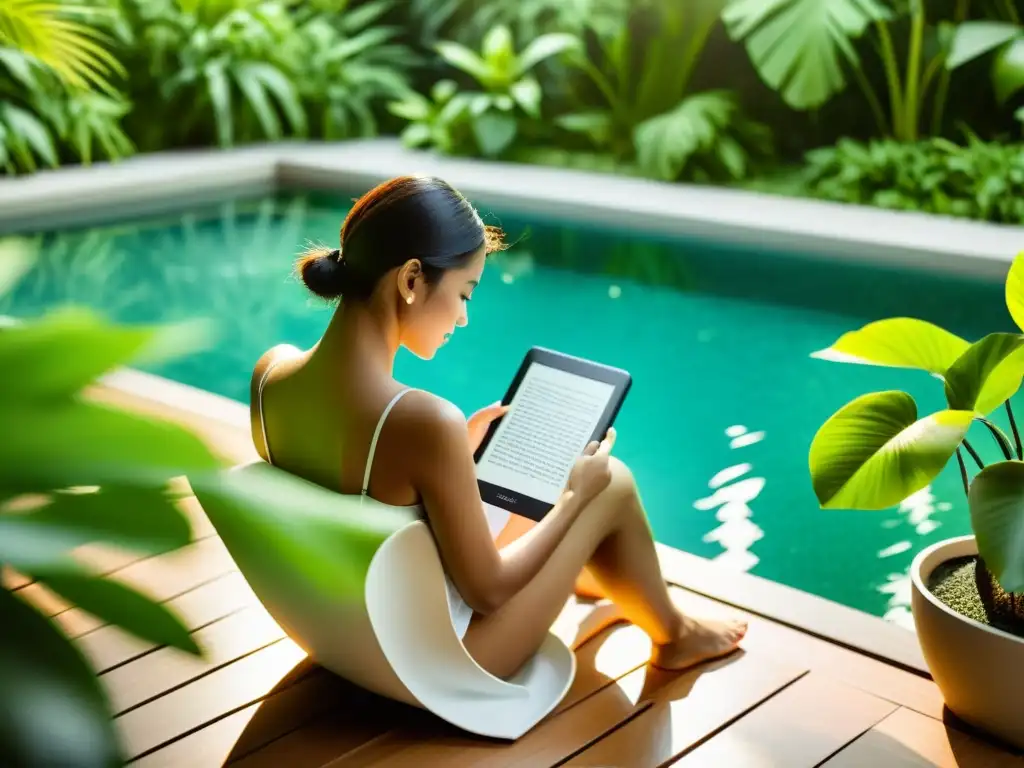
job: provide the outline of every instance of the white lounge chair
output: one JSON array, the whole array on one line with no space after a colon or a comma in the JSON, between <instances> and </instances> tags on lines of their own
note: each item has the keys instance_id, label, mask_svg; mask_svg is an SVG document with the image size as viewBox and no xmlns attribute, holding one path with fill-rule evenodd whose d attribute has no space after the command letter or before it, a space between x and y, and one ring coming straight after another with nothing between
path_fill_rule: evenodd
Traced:
<instances>
[{"instance_id":1,"label":"white lounge chair","mask_svg":"<svg viewBox=\"0 0 1024 768\"><path fill-rule=\"evenodd\" d=\"M323 667L360 686L384 696L422 708L464 730L478 735L513 740L525 733L559 705L577 673L575 655L557 635L550 633L535 656L511 679L503 680L488 673L469 655L461 639L469 619L455 616L438 550L428 525L410 515L380 515L378 508L361 510L359 498L336 493L260 461L191 482L197 498L256 596L289 637Z\"/></svg>"}]
</instances>

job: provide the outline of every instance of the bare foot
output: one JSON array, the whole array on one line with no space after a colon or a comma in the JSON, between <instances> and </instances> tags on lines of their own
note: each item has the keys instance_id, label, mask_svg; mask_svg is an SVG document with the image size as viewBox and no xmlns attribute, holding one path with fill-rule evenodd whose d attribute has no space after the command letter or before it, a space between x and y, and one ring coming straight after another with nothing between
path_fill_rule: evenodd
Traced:
<instances>
[{"instance_id":1,"label":"bare foot","mask_svg":"<svg viewBox=\"0 0 1024 768\"><path fill-rule=\"evenodd\" d=\"M680 670L727 655L736 650L747 630L747 621L719 621L684 617L682 632L678 639L665 645L655 646L651 661L654 666L668 670Z\"/></svg>"}]
</instances>

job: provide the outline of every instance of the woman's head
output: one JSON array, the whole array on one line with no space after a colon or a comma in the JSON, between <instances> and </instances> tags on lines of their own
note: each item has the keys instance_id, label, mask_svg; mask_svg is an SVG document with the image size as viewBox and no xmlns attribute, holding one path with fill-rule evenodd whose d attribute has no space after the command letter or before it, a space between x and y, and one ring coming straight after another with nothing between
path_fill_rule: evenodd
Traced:
<instances>
[{"instance_id":1,"label":"woman's head","mask_svg":"<svg viewBox=\"0 0 1024 768\"><path fill-rule=\"evenodd\" d=\"M318 297L350 304L377 301L398 315L402 344L419 357L430 358L456 327L467 324L466 304L481 275L486 254L502 247L501 231L483 223L475 209L460 193L440 179L424 176L402 176L380 184L357 201L341 225L339 249L316 248L307 251L298 258L297 269L307 288Z\"/></svg>"}]
</instances>

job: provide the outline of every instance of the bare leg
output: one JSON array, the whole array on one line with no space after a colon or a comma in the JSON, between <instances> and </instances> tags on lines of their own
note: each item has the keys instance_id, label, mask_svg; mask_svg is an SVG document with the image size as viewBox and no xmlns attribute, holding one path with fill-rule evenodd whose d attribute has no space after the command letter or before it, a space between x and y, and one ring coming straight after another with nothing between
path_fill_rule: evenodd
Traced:
<instances>
[{"instance_id":1,"label":"bare leg","mask_svg":"<svg viewBox=\"0 0 1024 768\"><path fill-rule=\"evenodd\" d=\"M477 662L497 676L506 677L514 673L536 651L572 591L585 565L605 592L617 604L626 618L648 633L656 647L652 660L656 665L674 669L686 667L733 651L746 630L746 623L700 621L684 616L672 601L660 571L651 534L631 473L620 461L612 461L613 476L611 484L583 510L557 549L535 578L499 610L487 616L474 618L464 639L466 646Z\"/></svg>"},{"instance_id":2,"label":"bare leg","mask_svg":"<svg viewBox=\"0 0 1024 768\"><path fill-rule=\"evenodd\" d=\"M496 540L496 544L500 549L511 543L526 533L536 525L535 521L516 515L512 515L505 527L500 533ZM606 597L599 584L585 566L577 578L574 589L576 595L583 598L598 599Z\"/></svg>"}]
</instances>

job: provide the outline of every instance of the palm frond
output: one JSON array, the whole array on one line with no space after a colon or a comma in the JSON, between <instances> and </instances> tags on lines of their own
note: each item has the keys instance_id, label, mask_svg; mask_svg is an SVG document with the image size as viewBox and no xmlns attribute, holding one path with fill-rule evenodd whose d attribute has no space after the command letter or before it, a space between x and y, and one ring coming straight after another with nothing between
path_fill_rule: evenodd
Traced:
<instances>
[{"instance_id":1,"label":"palm frond","mask_svg":"<svg viewBox=\"0 0 1024 768\"><path fill-rule=\"evenodd\" d=\"M102 33L74 18L91 10L85 7L66 5L50 0L4 0L0 5L0 43L11 46L35 57L48 66L70 86L78 88L93 88L113 94L117 93L108 81L112 75L125 76L125 70L105 46L109 40Z\"/></svg>"}]
</instances>

